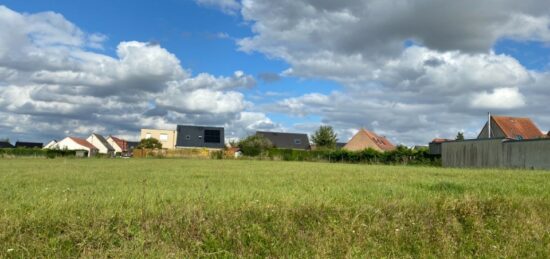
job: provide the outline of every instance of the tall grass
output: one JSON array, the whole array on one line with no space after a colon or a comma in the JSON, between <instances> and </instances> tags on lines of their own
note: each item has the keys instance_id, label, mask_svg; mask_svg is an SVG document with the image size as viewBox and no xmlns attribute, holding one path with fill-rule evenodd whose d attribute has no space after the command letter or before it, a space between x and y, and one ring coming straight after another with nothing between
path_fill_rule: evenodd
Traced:
<instances>
[{"instance_id":1,"label":"tall grass","mask_svg":"<svg viewBox=\"0 0 550 259\"><path fill-rule=\"evenodd\" d=\"M481 170L461 170L421 167L402 167L290 162L207 160L139 160L9 159L0 161L0 257L14 258L43 257L207 257L283 257L483 257L548 258L550 254L550 173L543 171Z\"/></svg>"}]
</instances>

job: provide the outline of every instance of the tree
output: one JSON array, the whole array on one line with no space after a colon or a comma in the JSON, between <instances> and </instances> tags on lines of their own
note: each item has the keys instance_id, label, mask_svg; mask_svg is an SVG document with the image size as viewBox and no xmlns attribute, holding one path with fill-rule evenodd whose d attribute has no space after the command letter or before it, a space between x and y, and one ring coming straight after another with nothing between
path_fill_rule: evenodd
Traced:
<instances>
[{"instance_id":1,"label":"tree","mask_svg":"<svg viewBox=\"0 0 550 259\"><path fill-rule=\"evenodd\" d=\"M269 149L273 147L273 145L270 140L260 135L252 135L240 141L238 145L242 153L247 156L257 156L263 153Z\"/></svg>"},{"instance_id":2,"label":"tree","mask_svg":"<svg viewBox=\"0 0 550 259\"><path fill-rule=\"evenodd\" d=\"M312 140L318 148L327 148L331 149L336 147L337 139L337 134L336 134L331 126L320 126L320 128L316 131L312 137Z\"/></svg>"},{"instance_id":3,"label":"tree","mask_svg":"<svg viewBox=\"0 0 550 259\"><path fill-rule=\"evenodd\" d=\"M162 143L160 143L160 141L154 138L149 138L147 139L142 139L137 147L137 148L142 149L161 149L162 147Z\"/></svg>"},{"instance_id":4,"label":"tree","mask_svg":"<svg viewBox=\"0 0 550 259\"><path fill-rule=\"evenodd\" d=\"M464 137L464 133L462 132L458 132L457 137L456 135L456 140L457 140L461 141L465 139Z\"/></svg>"}]
</instances>

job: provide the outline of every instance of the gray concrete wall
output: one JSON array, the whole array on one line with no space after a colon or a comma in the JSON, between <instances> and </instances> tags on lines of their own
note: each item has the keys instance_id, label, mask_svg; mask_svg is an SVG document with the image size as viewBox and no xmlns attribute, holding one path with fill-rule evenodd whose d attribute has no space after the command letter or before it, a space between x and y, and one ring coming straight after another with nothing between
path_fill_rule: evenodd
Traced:
<instances>
[{"instance_id":1,"label":"gray concrete wall","mask_svg":"<svg viewBox=\"0 0 550 259\"><path fill-rule=\"evenodd\" d=\"M446 142L442 144L442 163L444 167L473 168L522 168L545 169L550 169L550 139L532 140L517 141L498 139L487 139L485 140L473 140L450 142Z\"/></svg>"}]
</instances>

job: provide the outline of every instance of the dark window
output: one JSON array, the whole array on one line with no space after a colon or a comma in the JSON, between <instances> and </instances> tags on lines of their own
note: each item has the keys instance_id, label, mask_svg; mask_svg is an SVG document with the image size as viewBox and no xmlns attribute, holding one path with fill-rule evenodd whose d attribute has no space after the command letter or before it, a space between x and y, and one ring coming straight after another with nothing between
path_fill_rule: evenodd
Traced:
<instances>
[{"instance_id":1,"label":"dark window","mask_svg":"<svg viewBox=\"0 0 550 259\"><path fill-rule=\"evenodd\" d=\"M205 130L204 133L204 142L207 143L221 143L221 137L220 130Z\"/></svg>"},{"instance_id":2,"label":"dark window","mask_svg":"<svg viewBox=\"0 0 550 259\"><path fill-rule=\"evenodd\" d=\"M186 140L190 140L191 139L190 135L186 135Z\"/></svg>"},{"instance_id":3,"label":"dark window","mask_svg":"<svg viewBox=\"0 0 550 259\"><path fill-rule=\"evenodd\" d=\"M301 140L299 139L294 139L294 143L297 145L300 145L301 144Z\"/></svg>"}]
</instances>

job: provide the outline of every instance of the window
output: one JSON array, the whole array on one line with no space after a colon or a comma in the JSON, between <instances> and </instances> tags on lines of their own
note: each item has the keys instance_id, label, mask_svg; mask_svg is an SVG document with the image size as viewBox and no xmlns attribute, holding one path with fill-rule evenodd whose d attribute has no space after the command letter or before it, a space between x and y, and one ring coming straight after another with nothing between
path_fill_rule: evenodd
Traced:
<instances>
[{"instance_id":1,"label":"window","mask_svg":"<svg viewBox=\"0 0 550 259\"><path fill-rule=\"evenodd\" d=\"M517 135L516 138L516 140L523 140L523 136L519 135Z\"/></svg>"},{"instance_id":2,"label":"window","mask_svg":"<svg viewBox=\"0 0 550 259\"><path fill-rule=\"evenodd\" d=\"M160 141L164 142L168 141L168 135L166 134L160 134L159 139Z\"/></svg>"},{"instance_id":3,"label":"window","mask_svg":"<svg viewBox=\"0 0 550 259\"><path fill-rule=\"evenodd\" d=\"M147 133L145 137L145 139L150 139L151 137L151 133Z\"/></svg>"},{"instance_id":4,"label":"window","mask_svg":"<svg viewBox=\"0 0 550 259\"><path fill-rule=\"evenodd\" d=\"M301 140L299 139L294 139L294 144L296 145L300 145L301 144Z\"/></svg>"},{"instance_id":5,"label":"window","mask_svg":"<svg viewBox=\"0 0 550 259\"><path fill-rule=\"evenodd\" d=\"M204 142L207 143L221 143L221 135L220 130L205 130L204 133L205 139L204 137Z\"/></svg>"},{"instance_id":6,"label":"window","mask_svg":"<svg viewBox=\"0 0 550 259\"><path fill-rule=\"evenodd\" d=\"M186 135L185 139L188 140L192 139L191 138L191 136L190 135Z\"/></svg>"}]
</instances>

